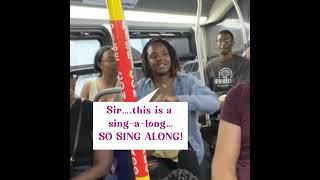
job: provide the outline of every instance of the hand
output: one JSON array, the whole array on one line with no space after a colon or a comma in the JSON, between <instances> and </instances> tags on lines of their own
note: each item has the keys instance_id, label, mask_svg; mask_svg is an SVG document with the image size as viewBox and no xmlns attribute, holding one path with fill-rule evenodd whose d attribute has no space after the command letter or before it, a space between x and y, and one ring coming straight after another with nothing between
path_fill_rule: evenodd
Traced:
<instances>
[{"instance_id":1,"label":"hand","mask_svg":"<svg viewBox=\"0 0 320 180\"><path fill-rule=\"evenodd\" d=\"M224 94L220 96L219 99L220 103L224 102L227 94Z\"/></svg>"},{"instance_id":2,"label":"hand","mask_svg":"<svg viewBox=\"0 0 320 180\"><path fill-rule=\"evenodd\" d=\"M177 96L164 96L162 99L163 102L179 102L179 100Z\"/></svg>"},{"instance_id":3,"label":"hand","mask_svg":"<svg viewBox=\"0 0 320 180\"><path fill-rule=\"evenodd\" d=\"M162 100L164 96L161 94L160 94L152 101L155 102L162 102Z\"/></svg>"}]
</instances>

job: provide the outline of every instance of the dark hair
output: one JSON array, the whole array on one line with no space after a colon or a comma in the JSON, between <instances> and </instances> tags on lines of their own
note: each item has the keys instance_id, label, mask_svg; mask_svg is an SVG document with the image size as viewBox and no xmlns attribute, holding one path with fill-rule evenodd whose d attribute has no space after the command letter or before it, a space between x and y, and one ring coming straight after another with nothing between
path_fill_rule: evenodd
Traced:
<instances>
[{"instance_id":1,"label":"dark hair","mask_svg":"<svg viewBox=\"0 0 320 180\"><path fill-rule=\"evenodd\" d=\"M78 79L78 75L74 72L70 71L70 78L72 78L76 80Z\"/></svg>"},{"instance_id":2,"label":"dark hair","mask_svg":"<svg viewBox=\"0 0 320 180\"><path fill-rule=\"evenodd\" d=\"M234 38L232 32L228 30L223 30L221 31L216 35L223 34L227 34L231 36L233 42Z\"/></svg>"},{"instance_id":3,"label":"dark hair","mask_svg":"<svg viewBox=\"0 0 320 180\"><path fill-rule=\"evenodd\" d=\"M160 180L200 180L189 171L185 169L177 169L175 170L174 170L165 177Z\"/></svg>"},{"instance_id":4,"label":"dark hair","mask_svg":"<svg viewBox=\"0 0 320 180\"><path fill-rule=\"evenodd\" d=\"M99 72L99 77L102 76L102 71L100 67L98 65L99 62L101 62L102 57L105 51L110 50L108 49L112 49L112 47L110 46L102 46L96 53L94 59L94 67L97 72Z\"/></svg>"},{"instance_id":5,"label":"dark hair","mask_svg":"<svg viewBox=\"0 0 320 180\"><path fill-rule=\"evenodd\" d=\"M151 68L148 59L148 55L147 51L150 46L155 43L160 43L164 45L167 49L169 53L171 61L171 66L170 73L171 77L176 76L176 74L180 69L180 67L177 55L175 50L166 40L156 37L158 38L153 38L148 41L144 47L142 53L141 57L142 61L142 71L144 74L146 78L152 78Z\"/></svg>"}]
</instances>

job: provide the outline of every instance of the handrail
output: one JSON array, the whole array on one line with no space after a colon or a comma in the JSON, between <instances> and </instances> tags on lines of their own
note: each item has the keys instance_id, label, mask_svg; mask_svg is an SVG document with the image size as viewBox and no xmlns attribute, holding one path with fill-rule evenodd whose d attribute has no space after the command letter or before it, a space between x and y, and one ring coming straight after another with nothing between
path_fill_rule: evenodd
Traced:
<instances>
[{"instance_id":1,"label":"handrail","mask_svg":"<svg viewBox=\"0 0 320 180\"><path fill-rule=\"evenodd\" d=\"M93 101L96 102L103 96L105 95L112 94L121 93L122 89L120 87L116 87L114 88L109 88L105 89L100 92L94 97Z\"/></svg>"},{"instance_id":2,"label":"handrail","mask_svg":"<svg viewBox=\"0 0 320 180\"><path fill-rule=\"evenodd\" d=\"M202 0L197 0L198 5L197 10L197 15L196 28L195 32L196 38L195 37L196 43L197 55L199 62L199 69L198 69L200 72L200 79L204 85L205 83L204 72L204 68L202 55L200 45L200 37L199 26L200 19L202 8ZM211 125L211 123L210 118L208 114L206 114L206 125L202 126L203 127L207 127Z\"/></svg>"},{"instance_id":3,"label":"handrail","mask_svg":"<svg viewBox=\"0 0 320 180\"><path fill-rule=\"evenodd\" d=\"M246 29L244 23L243 17L239 6L236 0L232 0L238 15L240 21L242 34L245 47L244 48L246 49L248 45L248 41L246 33Z\"/></svg>"}]
</instances>

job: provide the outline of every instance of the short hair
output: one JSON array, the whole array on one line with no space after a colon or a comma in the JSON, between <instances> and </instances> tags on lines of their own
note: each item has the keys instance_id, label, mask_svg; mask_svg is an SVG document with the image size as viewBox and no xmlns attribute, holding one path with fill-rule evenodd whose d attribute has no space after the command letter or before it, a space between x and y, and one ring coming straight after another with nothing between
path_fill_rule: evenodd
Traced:
<instances>
[{"instance_id":1,"label":"short hair","mask_svg":"<svg viewBox=\"0 0 320 180\"><path fill-rule=\"evenodd\" d=\"M167 176L161 179L162 180L200 180L188 170L184 169L176 169L172 171L167 175Z\"/></svg>"},{"instance_id":2,"label":"short hair","mask_svg":"<svg viewBox=\"0 0 320 180\"><path fill-rule=\"evenodd\" d=\"M99 48L99 49L96 53L94 59L94 68L98 73L99 71L99 77L102 76L102 71L100 67L98 65L99 61L100 63L104 53L105 52L110 49L112 49L112 46L110 46L106 45L108 46L103 46Z\"/></svg>"},{"instance_id":3,"label":"short hair","mask_svg":"<svg viewBox=\"0 0 320 180\"><path fill-rule=\"evenodd\" d=\"M70 78L72 78L76 80L78 79L78 75L74 72L70 71Z\"/></svg>"},{"instance_id":4,"label":"short hair","mask_svg":"<svg viewBox=\"0 0 320 180\"><path fill-rule=\"evenodd\" d=\"M216 35L222 34L226 34L230 35L232 40L234 40L234 38L232 32L228 30L222 30Z\"/></svg>"},{"instance_id":5,"label":"short hair","mask_svg":"<svg viewBox=\"0 0 320 180\"><path fill-rule=\"evenodd\" d=\"M171 77L177 76L176 75L176 74L180 69L179 61L174 48L165 40L161 38L156 37L149 40L144 47L141 55L142 63L142 71L144 74L146 78L150 78L153 79L152 75L152 71L148 60L148 55L147 51L150 46L155 43L160 43L164 45L167 49L169 53L171 61L171 65L170 72Z\"/></svg>"}]
</instances>

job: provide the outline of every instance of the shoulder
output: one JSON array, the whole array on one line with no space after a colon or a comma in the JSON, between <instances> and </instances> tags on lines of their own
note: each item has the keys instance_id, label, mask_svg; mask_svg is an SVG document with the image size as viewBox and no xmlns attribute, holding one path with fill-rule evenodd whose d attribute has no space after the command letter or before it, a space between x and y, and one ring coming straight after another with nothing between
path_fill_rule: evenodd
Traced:
<instances>
[{"instance_id":1,"label":"shoulder","mask_svg":"<svg viewBox=\"0 0 320 180\"><path fill-rule=\"evenodd\" d=\"M82 100L81 105L82 103L82 106L86 109L92 109L93 107L93 102L88 100Z\"/></svg>"},{"instance_id":2,"label":"shoulder","mask_svg":"<svg viewBox=\"0 0 320 180\"><path fill-rule=\"evenodd\" d=\"M197 86L202 85L202 82L196 77L194 75L182 73L177 73L176 79L177 77L177 82L181 84L186 85L189 87L194 87L195 85Z\"/></svg>"},{"instance_id":3,"label":"shoulder","mask_svg":"<svg viewBox=\"0 0 320 180\"><path fill-rule=\"evenodd\" d=\"M83 86L83 90L89 91L90 89L90 87L93 81L94 83L95 79L91 79L91 80L86 81Z\"/></svg>"},{"instance_id":4,"label":"shoulder","mask_svg":"<svg viewBox=\"0 0 320 180\"><path fill-rule=\"evenodd\" d=\"M143 94L144 89L147 87L148 83L150 83L151 79L150 78L146 79L147 78L143 78L136 83L135 84L135 88L138 98L140 98L141 94Z\"/></svg>"},{"instance_id":5,"label":"shoulder","mask_svg":"<svg viewBox=\"0 0 320 180\"><path fill-rule=\"evenodd\" d=\"M247 113L249 111L250 113L250 82L248 81L244 81L231 88L227 95L223 106L221 110L220 117L223 120L236 125L241 126L241 122L243 119L243 115Z\"/></svg>"},{"instance_id":6,"label":"shoulder","mask_svg":"<svg viewBox=\"0 0 320 180\"><path fill-rule=\"evenodd\" d=\"M192 75L181 72L178 72L176 77L178 81L191 81L195 79L196 78Z\"/></svg>"},{"instance_id":7,"label":"shoulder","mask_svg":"<svg viewBox=\"0 0 320 180\"><path fill-rule=\"evenodd\" d=\"M215 65L218 61L218 60L217 56L216 58L214 58L208 61L206 67L211 67Z\"/></svg>"},{"instance_id":8,"label":"shoulder","mask_svg":"<svg viewBox=\"0 0 320 180\"><path fill-rule=\"evenodd\" d=\"M149 83L151 82L149 81L153 81L149 78L147 79L145 78L140 79L136 84L135 83L136 88L141 88L148 84Z\"/></svg>"},{"instance_id":9,"label":"shoulder","mask_svg":"<svg viewBox=\"0 0 320 180\"><path fill-rule=\"evenodd\" d=\"M250 91L250 81L244 81L231 88L229 92L228 93L227 99L228 97L228 99L243 98L241 97L245 96L249 95Z\"/></svg>"},{"instance_id":10,"label":"shoulder","mask_svg":"<svg viewBox=\"0 0 320 180\"><path fill-rule=\"evenodd\" d=\"M233 59L237 62L243 64L249 64L249 61L244 57L237 55L233 55Z\"/></svg>"}]
</instances>

